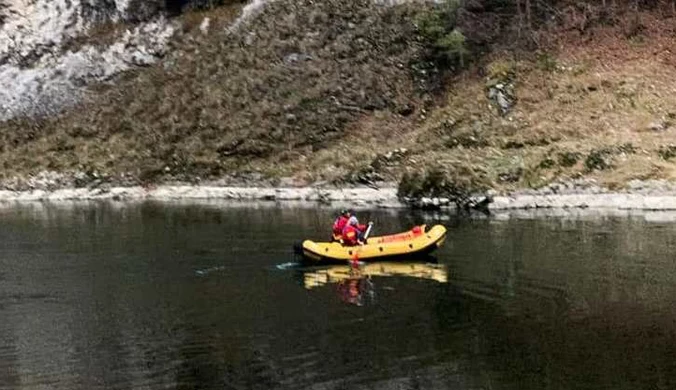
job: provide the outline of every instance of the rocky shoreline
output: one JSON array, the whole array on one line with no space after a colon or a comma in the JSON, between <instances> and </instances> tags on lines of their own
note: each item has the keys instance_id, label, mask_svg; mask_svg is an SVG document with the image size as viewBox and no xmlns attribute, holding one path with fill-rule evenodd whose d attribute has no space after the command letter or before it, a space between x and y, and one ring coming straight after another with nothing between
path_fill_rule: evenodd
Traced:
<instances>
[{"instance_id":1,"label":"rocky shoreline","mask_svg":"<svg viewBox=\"0 0 676 390\"><path fill-rule=\"evenodd\" d=\"M140 186L123 186L115 187L104 185L75 188L39 188L28 190L0 190L0 202L50 202L92 200L135 201L153 200L158 201L220 200L250 202L286 202L304 205L327 205L336 204L370 208L405 208L410 206L397 198L397 191L395 187L378 188L363 187L345 188L328 188L318 187L286 188L255 186L237 187L231 186L178 184L174 185ZM490 211L546 209L653 210L676 210L676 189L671 183L659 182L630 183L628 190L612 191L593 186L582 188L573 186L563 187L553 185L539 190L527 190L504 194L492 193L487 194L493 201L487 206ZM418 205L428 209L451 210L456 206L446 198L424 198L418 201Z\"/></svg>"}]
</instances>

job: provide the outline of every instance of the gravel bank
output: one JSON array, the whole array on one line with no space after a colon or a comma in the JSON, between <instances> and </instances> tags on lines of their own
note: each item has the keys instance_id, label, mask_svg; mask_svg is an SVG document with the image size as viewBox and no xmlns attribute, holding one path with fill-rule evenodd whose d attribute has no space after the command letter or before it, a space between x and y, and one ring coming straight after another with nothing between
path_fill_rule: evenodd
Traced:
<instances>
[{"instance_id":1,"label":"gravel bank","mask_svg":"<svg viewBox=\"0 0 676 390\"><path fill-rule=\"evenodd\" d=\"M56 189L42 188L20 191L0 190L0 202L62 201L73 200L170 200L211 199L270 202L297 202L327 204L335 203L382 208L402 208L407 206L396 198L396 188L318 188L312 187L296 188L244 187L190 185L165 185L146 187L139 186L121 187L111 187L104 184L93 187ZM562 193L560 189L552 191L551 187L535 191L531 190L502 195L498 194L491 194L493 201L489 206L489 210L568 209L648 210L676 210L676 188L672 188L667 182L633 184L633 188L619 192L612 192L596 187L577 188L571 187ZM428 208L448 209L455 207L446 198L424 198L419 202Z\"/></svg>"}]
</instances>

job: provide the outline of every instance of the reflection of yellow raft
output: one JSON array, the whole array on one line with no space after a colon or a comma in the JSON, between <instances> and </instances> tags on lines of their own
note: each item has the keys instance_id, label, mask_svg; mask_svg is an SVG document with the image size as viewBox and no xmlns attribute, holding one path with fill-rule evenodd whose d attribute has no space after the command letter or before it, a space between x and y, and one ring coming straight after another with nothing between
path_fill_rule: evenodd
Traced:
<instances>
[{"instance_id":1,"label":"reflection of yellow raft","mask_svg":"<svg viewBox=\"0 0 676 390\"><path fill-rule=\"evenodd\" d=\"M348 247L338 242L314 242L306 239L302 244L303 255L308 259L315 262L356 260L363 261L369 261L380 260L397 257L403 257L426 254L431 252L443 244L446 234L446 228L441 225L436 225L426 231L426 225L413 228L409 231L393 235L369 237L366 244Z\"/></svg>"},{"instance_id":2,"label":"reflection of yellow raft","mask_svg":"<svg viewBox=\"0 0 676 390\"><path fill-rule=\"evenodd\" d=\"M379 262L381 263L365 264L361 265L356 269L346 265L338 265L328 268L304 273L304 285L306 289L310 289L328 284L336 283L340 283L350 279L375 276L405 276L423 279L434 280L440 283L446 283L448 279L446 268L441 265L417 263L395 263Z\"/></svg>"}]
</instances>

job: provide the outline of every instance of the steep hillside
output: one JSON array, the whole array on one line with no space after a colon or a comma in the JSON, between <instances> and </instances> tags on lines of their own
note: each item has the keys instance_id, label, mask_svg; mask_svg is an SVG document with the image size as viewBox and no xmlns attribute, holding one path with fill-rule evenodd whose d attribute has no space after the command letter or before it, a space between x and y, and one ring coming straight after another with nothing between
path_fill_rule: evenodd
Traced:
<instances>
[{"instance_id":1,"label":"steep hillside","mask_svg":"<svg viewBox=\"0 0 676 390\"><path fill-rule=\"evenodd\" d=\"M477 1L455 10L426 2L376 2L364 0L279 0L267 3L256 17L234 27L233 23L242 10L238 4L185 13L170 21L178 27L158 65L138 69L88 89L86 101L59 115L39 119L16 117L0 124L2 176L6 186L21 187L22 179L46 170L63 174L61 185L86 184L89 177L122 184L209 180L235 184L307 185L313 183L335 184L397 182L405 172L445 171L444 180L458 181L463 186L504 190L539 187L555 181L588 178L618 188L633 179L676 179L673 160L676 155L674 81L674 18L668 8L632 8L613 1L616 8L562 1L527 12L510 2Z\"/></svg>"},{"instance_id":2,"label":"steep hillside","mask_svg":"<svg viewBox=\"0 0 676 390\"><path fill-rule=\"evenodd\" d=\"M629 35L626 23L592 24L584 31L557 26L541 37L551 40L532 56L512 52L497 52L487 57L480 68L482 77L466 73L451 84L446 102L433 111L427 120L413 131L416 142L410 144L412 158L440 168L480 186L501 189L538 188L552 182L591 179L608 188L622 188L633 180L675 180L676 172L673 158L676 150L674 81L676 57L673 52L675 27L673 14L647 10L621 16L641 27ZM503 113L496 96L496 91L505 91L511 107Z\"/></svg>"},{"instance_id":3,"label":"steep hillside","mask_svg":"<svg viewBox=\"0 0 676 390\"><path fill-rule=\"evenodd\" d=\"M233 8L220 8L204 14L187 14L182 17L184 30L174 37L171 51L158 66L124 76L111 86L102 86L90 92L90 102L60 116L39 120L14 120L6 123L1 130L5 145L13 145L0 155L7 172L29 172L45 169L60 171L97 171L113 178L132 177L141 180L215 178L264 166L264 175L278 175L288 165L307 159L312 153L329 147L347 135L359 122L383 113L389 115L408 114L420 105L417 83L426 84L424 74L417 77L412 67L420 58L421 49L412 20L414 6L389 7L362 0L279 1L268 4L257 18L234 29L230 27L235 13ZM355 156L345 155L345 164L353 164ZM37 152L38 159L26 152Z\"/></svg>"}]
</instances>

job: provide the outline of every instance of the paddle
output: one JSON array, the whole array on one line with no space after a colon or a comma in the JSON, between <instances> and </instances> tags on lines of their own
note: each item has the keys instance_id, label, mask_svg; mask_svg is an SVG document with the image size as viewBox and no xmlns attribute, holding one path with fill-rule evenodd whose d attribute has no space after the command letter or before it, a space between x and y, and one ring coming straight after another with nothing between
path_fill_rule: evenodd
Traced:
<instances>
[{"instance_id":1,"label":"paddle","mask_svg":"<svg viewBox=\"0 0 676 390\"><path fill-rule=\"evenodd\" d=\"M371 231L373 226L373 222L369 222L368 225L368 227L363 237L363 240L365 243Z\"/></svg>"}]
</instances>

